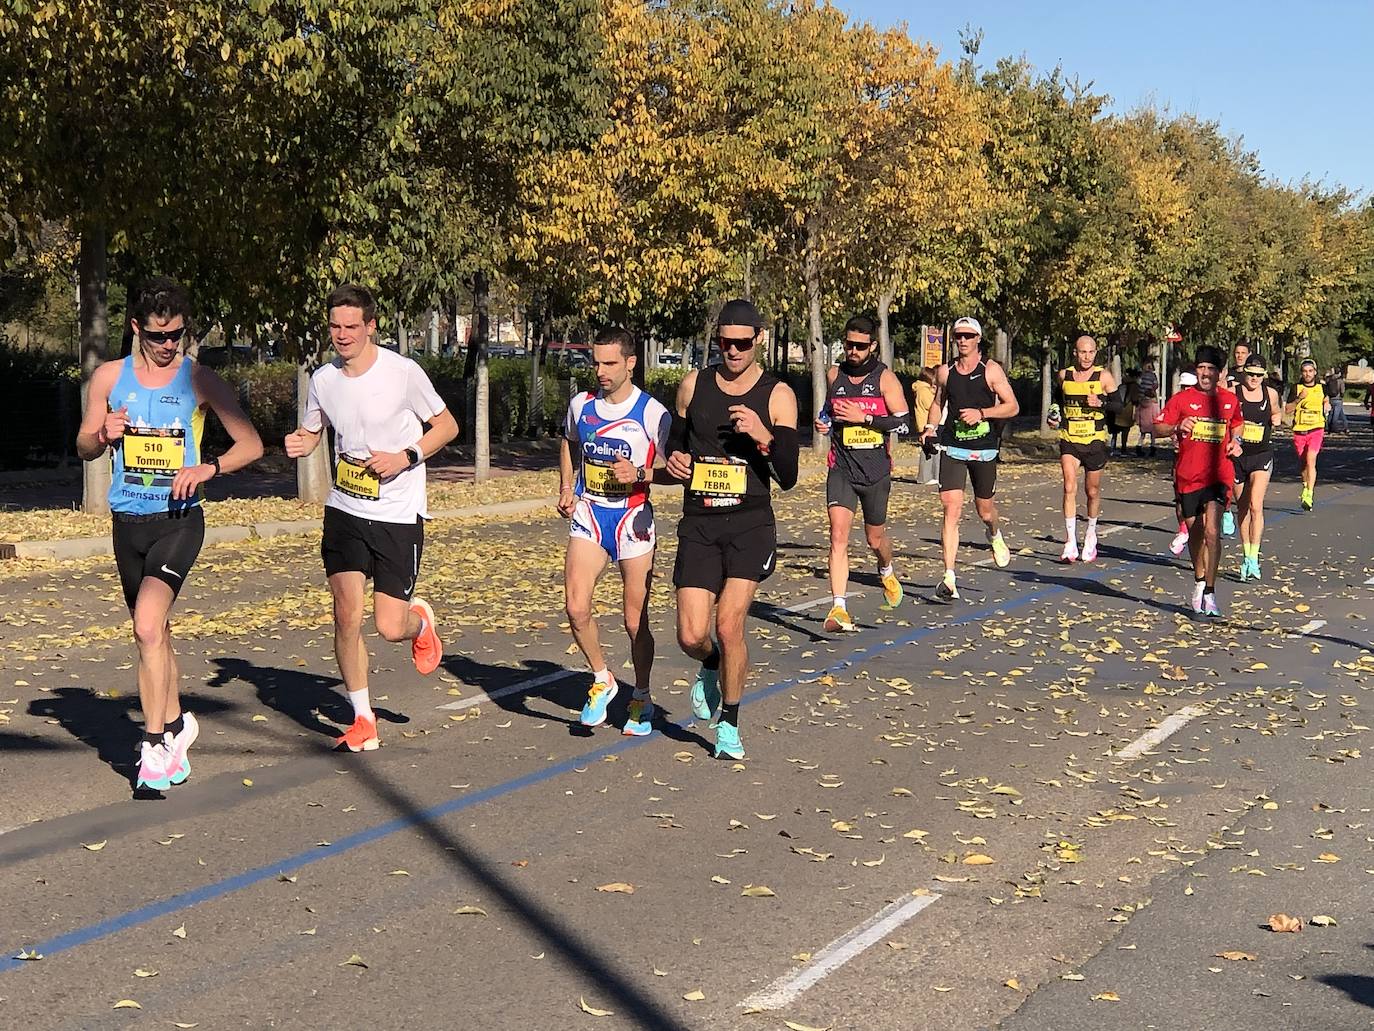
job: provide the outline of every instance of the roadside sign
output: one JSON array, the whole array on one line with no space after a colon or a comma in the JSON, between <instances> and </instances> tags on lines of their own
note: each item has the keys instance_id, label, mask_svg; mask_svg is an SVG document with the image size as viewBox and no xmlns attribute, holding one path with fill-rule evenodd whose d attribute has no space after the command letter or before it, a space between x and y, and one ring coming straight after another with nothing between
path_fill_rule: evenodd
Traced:
<instances>
[{"instance_id":1,"label":"roadside sign","mask_svg":"<svg viewBox=\"0 0 1374 1031\"><path fill-rule=\"evenodd\" d=\"M944 333L942 328L925 326L922 360L922 367L938 366L944 362Z\"/></svg>"}]
</instances>

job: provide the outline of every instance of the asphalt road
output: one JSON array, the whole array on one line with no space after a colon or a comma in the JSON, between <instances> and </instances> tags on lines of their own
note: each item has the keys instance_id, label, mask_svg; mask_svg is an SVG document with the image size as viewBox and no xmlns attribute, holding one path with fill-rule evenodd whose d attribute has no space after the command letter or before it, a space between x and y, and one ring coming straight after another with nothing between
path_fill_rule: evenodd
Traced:
<instances>
[{"instance_id":1,"label":"asphalt road","mask_svg":"<svg viewBox=\"0 0 1374 1031\"><path fill-rule=\"evenodd\" d=\"M348 718L331 657L328 606L315 540L303 536L207 549L178 610L186 704L203 722L192 781L159 800L130 798L136 702L127 629L107 559L0 572L0 777L0 1028L186 1027L783 1028L786 1021L812 1028L1350 1028L1374 1025L1374 943L1368 738L1374 494L1367 435L1332 443L1314 513L1301 513L1289 456L1271 493L1263 583L1237 584L1238 544L1228 545L1222 619L1202 623L1183 610L1191 576L1165 548L1174 531L1166 459L1117 461L1109 471L1100 563L1060 567L1057 466L1006 465L999 492L1015 560L998 571L969 512L958 605L930 600L939 565L933 488L899 484L892 526L908 602L885 613L870 560L853 540L858 634L827 636L823 491L814 478L780 503L779 573L766 585L750 637L756 668L741 721L748 761L716 762L686 700L691 668L674 646L669 578L676 505L664 496L655 606L659 732L644 740L576 725L587 678L561 624L561 520L433 525L421 585L444 621L447 658L439 675L419 678L404 650L373 638L373 701L384 714L382 750L355 756L330 752L331 737ZM616 666L627 657L610 579L599 594L603 635ZM1301 932L1269 931L1275 913L1297 916Z\"/></svg>"}]
</instances>

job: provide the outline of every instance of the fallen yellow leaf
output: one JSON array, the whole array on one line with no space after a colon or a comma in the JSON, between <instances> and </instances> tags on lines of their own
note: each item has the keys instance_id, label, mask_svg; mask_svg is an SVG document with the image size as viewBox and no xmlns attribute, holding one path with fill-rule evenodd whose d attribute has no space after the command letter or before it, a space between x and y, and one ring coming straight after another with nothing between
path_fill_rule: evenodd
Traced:
<instances>
[{"instance_id":1,"label":"fallen yellow leaf","mask_svg":"<svg viewBox=\"0 0 1374 1031\"><path fill-rule=\"evenodd\" d=\"M1096 994L1091 997L1092 1001L1106 1001L1115 1002L1120 1001L1119 995L1111 991Z\"/></svg>"},{"instance_id":2,"label":"fallen yellow leaf","mask_svg":"<svg viewBox=\"0 0 1374 1031\"><path fill-rule=\"evenodd\" d=\"M342 966L355 966L364 969L368 969L368 964L356 953L351 955L348 959L337 965Z\"/></svg>"},{"instance_id":3,"label":"fallen yellow leaf","mask_svg":"<svg viewBox=\"0 0 1374 1031\"><path fill-rule=\"evenodd\" d=\"M783 1024L792 1031L830 1031L833 1025L826 1025L822 1027L812 1026L789 1020L785 1020Z\"/></svg>"},{"instance_id":4,"label":"fallen yellow leaf","mask_svg":"<svg viewBox=\"0 0 1374 1031\"><path fill-rule=\"evenodd\" d=\"M97 852L101 851L107 845L107 840L103 840L95 843L82 843L82 847L88 851Z\"/></svg>"},{"instance_id":5,"label":"fallen yellow leaf","mask_svg":"<svg viewBox=\"0 0 1374 1031\"><path fill-rule=\"evenodd\" d=\"M631 895L635 893L635 887L631 884L623 882L614 882L599 886L595 890L605 893L621 893Z\"/></svg>"},{"instance_id":6,"label":"fallen yellow leaf","mask_svg":"<svg viewBox=\"0 0 1374 1031\"><path fill-rule=\"evenodd\" d=\"M1238 950L1225 950L1215 954L1216 957L1225 959L1231 961L1246 961L1253 962L1257 958L1254 954Z\"/></svg>"},{"instance_id":7,"label":"fallen yellow leaf","mask_svg":"<svg viewBox=\"0 0 1374 1031\"><path fill-rule=\"evenodd\" d=\"M962 860L963 865L990 865L995 863L995 860L989 856L979 853L971 853Z\"/></svg>"},{"instance_id":8,"label":"fallen yellow leaf","mask_svg":"<svg viewBox=\"0 0 1374 1031\"><path fill-rule=\"evenodd\" d=\"M771 888L761 885L747 885L741 892L742 896L747 897L776 897L775 893Z\"/></svg>"},{"instance_id":9,"label":"fallen yellow leaf","mask_svg":"<svg viewBox=\"0 0 1374 1031\"><path fill-rule=\"evenodd\" d=\"M463 905L454 910L452 915L475 915L484 917L488 915L486 911L480 907L469 905Z\"/></svg>"},{"instance_id":10,"label":"fallen yellow leaf","mask_svg":"<svg viewBox=\"0 0 1374 1031\"><path fill-rule=\"evenodd\" d=\"M706 998L704 994L701 990L697 989L684 994L682 997L685 1001L702 1001Z\"/></svg>"},{"instance_id":11,"label":"fallen yellow leaf","mask_svg":"<svg viewBox=\"0 0 1374 1031\"><path fill-rule=\"evenodd\" d=\"M142 1005L131 999L125 999L117 1001L113 1006L112 1009L142 1009Z\"/></svg>"},{"instance_id":12,"label":"fallen yellow leaf","mask_svg":"<svg viewBox=\"0 0 1374 1031\"><path fill-rule=\"evenodd\" d=\"M584 998L579 997L579 1007L583 1012L596 1017L603 1017L613 1015L613 1011L595 1008L589 1005Z\"/></svg>"},{"instance_id":13,"label":"fallen yellow leaf","mask_svg":"<svg viewBox=\"0 0 1374 1031\"><path fill-rule=\"evenodd\" d=\"M1333 918L1327 915L1318 915L1311 918L1310 924L1321 927L1328 927L1337 926L1337 921Z\"/></svg>"},{"instance_id":14,"label":"fallen yellow leaf","mask_svg":"<svg viewBox=\"0 0 1374 1031\"><path fill-rule=\"evenodd\" d=\"M1268 925L1273 932L1300 932L1303 924L1300 919L1287 914L1277 913L1269 916Z\"/></svg>"}]
</instances>

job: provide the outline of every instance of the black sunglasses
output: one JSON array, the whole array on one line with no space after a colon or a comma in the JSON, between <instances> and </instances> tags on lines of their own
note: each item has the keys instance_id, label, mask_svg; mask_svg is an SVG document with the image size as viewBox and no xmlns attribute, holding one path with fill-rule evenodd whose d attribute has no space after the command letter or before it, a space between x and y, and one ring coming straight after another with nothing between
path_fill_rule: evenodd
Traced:
<instances>
[{"instance_id":1,"label":"black sunglasses","mask_svg":"<svg viewBox=\"0 0 1374 1031\"><path fill-rule=\"evenodd\" d=\"M183 326L172 330L160 331L141 329L140 336L144 341L155 344L173 343L180 342L187 328Z\"/></svg>"},{"instance_id":2,"label":"black sunglasses","mask_svg":"<svg viewBox=\"0 0 1374 1031\"><path fill-rule=\"evenodd\" d=\"M980 334L968 332L969 333L955 333L953 337L957 340L964 339L977 339Z\"/></svg>"},{"instance_id":3,"label":"black sunglasses","mask_svg":"<svg viewBox=\"0 0 1374 1031\"><path fill-rule=\"evenodd\" d=\"M873 344L872 340L866 341L856 341L847 339L842 342L845 349L865 350L871 348Z\"/></svg>"},{"instance_id":4,"label":"black sunglasses","mask_svg":"<svg viewBox=\"0 0 1374 1031\"><path fill-rule=\"evenodd\" d=\"M747 351L752 349L755 345L756 337L744 338L732 338L720 337L718 340L718 346L722 352L728 349L733 349L739 351Z\"/></svg>"}]
</instances>

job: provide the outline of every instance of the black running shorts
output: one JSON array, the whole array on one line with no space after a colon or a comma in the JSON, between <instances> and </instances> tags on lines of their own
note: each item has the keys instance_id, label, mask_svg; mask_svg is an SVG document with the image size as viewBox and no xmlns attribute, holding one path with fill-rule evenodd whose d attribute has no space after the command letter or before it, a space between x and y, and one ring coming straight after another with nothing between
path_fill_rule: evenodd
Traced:
<instances>
[{"instance_id":1,"label":"black running shorts","mask_svg":"<svg viewBox=\"0 0 1374 1031\"><path fill-rule=\"evenodd\" d=\"M417 517L415 524L393 523L362 518L326 505L324 517L321 553L327 577L343 572L359 572L373 580L375 592L406 601L412 597L423 550L424 536L423 519Z\"/></svg>"},{"instance_id":2,"label":"black running shorts","mask_svg":"<svg viewBox=\"0 0 1374 1031\"><path fill-rule=\"evenodd\" d=\"M974 497L981 499L989 499L994 497L997 471L997 461L966 461L952 458L948 453L942 453L939 457L939 488L940 492L957 490L962 491L968 482L972 482Z\"/></svg>"},{"instance_id":3,"label":"black running shorts","mask_svg":"<svg viewBox=\"0 0 1374 1031\"><path fill-rule=\"evenodd\" d=\"M718 596L727 579L742 579L762 582L772 575L776 564L776 523L770 506L740 512L683 515L677 527L678 547L673 576L674 586L702 588Z\"/></svg>"},{"instance_id":4,"label":"black running shorts","mask_svg":"<svg viewBox=\"0 0 1374 1031\"><path fill-rule=\"evenodd\" d=\"M1234 484L1244 484L1252 474L1260 472L1272 472L1274 459L1274 451L1270 450L1265 452L1247 455L1243 454L1232 458Z\"/></svg>"},{"instance_id":5,"label":"black running shorts","mask_svg":"<svg viewBox=\"0 0 1374 1031\"><path fill-rule=\"evenodd\" d=\"M1229 497L1227 490L1222 484L1216 483L1191 492L1179 494L1178 498L1181 514L1184 519L1191 519L1201 515L1207 505L1213 502L1223 506L1228 503Z\"/></svg>"},{"instance_id":6,"label":"black running shorts","mask_svg":"<svg viewBox=\"0 0 1374 1031\"><path fill-rule=\"evenodd\" d=\"M827 507L841 506L852 512L861 504L864 524L870 526L881 526L885 524L891 487L891 478L886 476L873 485L855 486L840 468L832 467L829 471L826 484Z\"/></svg>"},{"instance_id":7,"label":"black running shorts","mask_svg":"<svg viewBox=\"0 0 1374 1031\"><path fill-rule=\"evenodd\" d=\"M1061 457L1067 455L1076 459L1085 472L1095 472L1104 469L1108 462L1109 450L1106 442L1098 440L1085 444L1081 444L1068 441L1061 441L1059 447Z\"/></svg>"},{"instance_id":8,"label":"black running shorts","mask_svg":"<svg viewBox=\"0 0 1374 1031\"><path fill-rule=\"evenodd\" d=\"M126 604L131 612L134 608L140 587L145 577L161 580L172 589L173 597L177 596L203 545L205 530L203 510L197 505L173 514L169 513L148 517L114 513L112 536L113 552Z\"/></svg>"}]
</instances>

